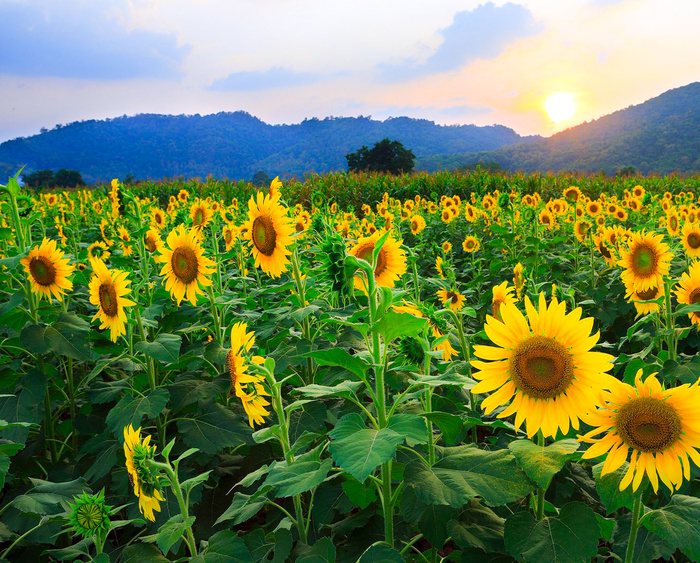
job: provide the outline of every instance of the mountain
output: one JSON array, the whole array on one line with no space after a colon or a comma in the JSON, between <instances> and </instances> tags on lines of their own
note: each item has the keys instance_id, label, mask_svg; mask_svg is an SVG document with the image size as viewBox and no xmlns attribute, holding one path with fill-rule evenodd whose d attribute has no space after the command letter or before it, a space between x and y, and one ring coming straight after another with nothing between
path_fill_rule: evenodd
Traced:
<instances>
[{"instance_id":1,"label":"mountain","mask_svg":"<svg viewBox=\"0 0 700 563\"><path fill-rule=\"evenodd\" d=\"M25 171L69 169L79 170L87 182L103 181L132 174L138 179L157 179L182 175L186 177L205 177L210 174L231 179L250 179L256 171L263 170L271 177L337 170L346 170L345 155L365 145L369 146L386 137L400 141L418 157L448 153L461 153L492 150L506 145L536 139L540 137L521 137L511 129L499 125L482 127L472 125L442 126L428 120L400 117L379 121L368 117L312 119L289 125L270 125L247 113L238 111L199 116L145 114L104 120L91 120L62 125L33 136L0 143L0 173L13 174L21 165L26 165Z\"/></svg>"},{"instance_id":2,"label":"mountain","mask_svg":"<svg viewBox=\"0 0 700 563\"><path fill-rule=\"evenodd\" d=\"M465 154L435 155L422 158L416 163L425 169L458 168L481 162L498 163L502 168L527 172L540 171L575 171L615 173L622 168L632 166L642 173L658 172L662 174L674 172L690 173L700 171L700 83L696 83L670 90L641 104L632 106L535 142L505 146L493 151Z\"/></svg>"}]
</instances>

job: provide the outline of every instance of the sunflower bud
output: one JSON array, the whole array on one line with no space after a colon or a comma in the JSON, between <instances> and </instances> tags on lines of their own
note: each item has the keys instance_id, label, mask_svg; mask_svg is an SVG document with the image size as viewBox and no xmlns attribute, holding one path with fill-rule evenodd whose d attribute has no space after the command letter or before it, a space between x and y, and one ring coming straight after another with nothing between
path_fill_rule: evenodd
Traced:
<instances>
[{"instance_id":1,"label":"sunflower bud","mask_svg":"<svg viewBox=\"0 0 700 563\"><path fill-rule=\"evenodd\" d=\"M84 492L79 496L74 497L74 503L67 503L70 511L66 516L70 527L74 533L85 538L108 532L110 527L109 514L111 507L105 504L104 499L104 489L97 494L88 494Z\"/></svg>"}]
</instances>

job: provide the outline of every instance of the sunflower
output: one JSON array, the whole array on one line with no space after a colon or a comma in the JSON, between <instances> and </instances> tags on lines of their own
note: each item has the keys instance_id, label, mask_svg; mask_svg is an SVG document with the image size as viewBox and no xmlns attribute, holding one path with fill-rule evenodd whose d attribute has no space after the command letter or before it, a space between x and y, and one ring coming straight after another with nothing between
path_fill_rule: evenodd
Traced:
<instances>
[{"instance_id":1,"label":"sunflower","mask_svg":"<svg viewBox=\"0 0 700 563\"><path fill-rule=\"evenodd\" d=\"M111 254L108 249L108 245L104 242L100 241L96 241L89 246L87 250L88 257L91 262L95 260L103 261L103 262L107 260Z\"/></svg>"},{"instance_id":2,"label":"sunflower","mask_svg":"<svg viewBox=\"0 0 700 563\"><path fill-rule=\"evenodd\" d=\"M610 391L603 394L605 403L598 409L583 419L595 428L577 439L594 444L581 455L585 460L607 454L601 475L613 472L623 466L631 449L631 459L619 486L620 491L632 485L633 491L637 491L646 473L656 493L660 479L671 491L679 489L684 480L690 480L689 457L696 465L700 465L700 456L696 450L700 447L700 417L696 408L700 400L700 390L697 383L664 390L654 373L642 381L642 369L636 374L634 387L616 380Z\"/></svg>"},{"instance_id":3,"label":"sunflower","mask_svg":"<svg viewBox=\"0 0 700 563\"><path fill-rule=\"evenodd\" d=\"M686 222L683 227L681 239L686 255L690 258L698 258L700 255L700 226L694 223Z\"/></svg>"},{"instance_id":4,"label":"sunflower","mask_svg":"<svg viewBox=\"0 0 700 563\"><path fill-rule=\"evenodd\" d=\"M442 246L442 249L443 253L448 254L452 249L452 244L448 241L444 241L441 246Z\"/></svg>"},{"instance_id":5,"label":"sunflower","mask_svg":"<svg viewBox=\"0 0 700 563\"><path fill-rule=\"evenodd\" d=\"M117 338L125 333L125 327L127 319L123 307L136 305L133 301L124 297L130 293L128 286L131 282L127 279L128 273L120 270L109 270L102 261L97 260L92 263L94 273L89 284L89 297L90 303L99 307L98 311L92 320L100 319L100 329L109 328L112 342L116 342Z\"/></svg>"},{"instance_id":6,"label":"sunflower","mask_svg":"<svg viewBox=\"0 0 700 563\"><path fill-rule=\"evenodd\" d=\"M386 239L377 256L374 266L374 274L376 285L385 287L392 288L406 271L407 267L405 253L401 248L402 240L396 240L390 235ZM372 264L375 243L384 233L377 230L372 236L360 238L357 244L348 253ZM365 290L365 282L360 276L355 276L354 281L355 289Z\"/></svg>"},{"instance_id":7,"label":"sunflower","mask_svg":"<svg viewBox=\"0 0 700 563\"><path fill-rule=\"evenodd\" d=\"M161 479L148 465L148 460L155 458L155 446L149 446L150 440L150 435L141 441L140 434L140 427L135 431L130 423L124 430L124 451L126 459L126 466L135 495L139 498L139 509L149 521L155 521L154 511L160 512L160 502L166 501L161 493L163 484Z\"/></svg>"},{"instance_id":8,"label":"sunflower","mask_svg":"<svg viewBox=\"0 0 700 563\"><path fill-rule=\"evenodd\" d=\"M157 208L153 210L151 218L151 225L159 230L165 227L166 221L166 213L161 209Z\"/></svg>"},{"instance_id":9,"label":"sunflower","mask_svg":"<svg viewBox=\"0 0 700 563\"><path fill-rule=\"evenodd\" d=\"M189 197L189 193L186 189L181 189L178 194L177 196L177 200L181 203L185 203L188 201Z\"/></svg>"},{"instance_id":10,"label":"sunflower","mask_svg":"<svg viewBox=\"0 0 700 563\"><path fill-rule=\"evenodd\" d=\"M288 248L292 243L291 235L294 231L294 227L287 215L287 209L278 200L258 191L256 200L252 195L249 201L249 211L245 237L249 241L256 267L260 267L263 271L275 279L286 271L289 263L287 257L291 252Z\"/></svg>"},{"instance_id":11,"label":"sunflower","mask_svg":"<svg viewBox=\"0 0 700 563\"><path fill-rule=\"evenodd\" d=\"M637 185L633 188L632 193L632 195L636 198L641 200L644 196L645 194L645 190L641 185Z\"/></svg>"},{"instance_id":12,"label":"sunflower","mask_svg":"<svg viewBox=\"0 0 700 563\"><path fill-rule=\"evenodd\" d=\"M411 218L410 227L411 231L414 236L420 233L425 229L426 225L425 219L420 215L413 215Z\"/></svg>"},{"instance_id":13,"label":"sunflower","mask_svg":"<svg viewBox=\"0 0 700 563\"><path fill-rule=\"evenodd\" d=\"M680 304L691 305L700 303L700 262L696 261L691 264L688 272L684 273L675 289L675 293ZM688 316L693 324L697 324L700 329L700 312L691 312Z\"/></svg>"},{"instance_id":14,"label":"sunflower","mask_svg":"<svg viewBox=\"0 0 700 563\"><path fill-rule=\"evenodd\" d=\"M615 211L615 216L619 221L624 222L628 219L628 213L622 208L618 208L616 212Z\"/></svg>"},{"instance_id":15,"label":"sunflower","mask_svg":"<svg viewBox=\"0 0 700 563\"><path fill-rule=\"evenodd\" d=\"M444 261L442 257L443 256L438 255L436 258L435 263L435 268L440 278L444 280L446 277L444 273L443 266Z\"/></svg>"},{"instance_id":16,"label":"sunflower","mask_svg":"<svg viewBox=\"0 0 700 563\"><path fill-rule=\"evenodd\" d=\"M480 242L473 236L467 235L462 243L462 248L464 252L471 253L478 251L480 248Z\"/></svg>"},{"instance_id":17,"label":"sunflower","mask_svg":"<svg viewBox=\"0 0 700 563\"><path fill-rule=\"evenodd\" d=\"M586 212L592 217L594 217L601 213L602 209L601 204L597 201L589 201L586 206Z\"/></svg>"},{"instance_id":18,"label":"sunflower","mask_svg":"<svg viewBox=\"0 0 700 563\"><path fill-rule=\"evenodd\" d=\"M515 289L514 287L509 287L507 280L499 285L494 286L492 289L492 316L499 320L503 320L500 314L500 308L504 303L513 304L517 303L516 298L512 294Z\"/></svg>"},{"instance_id":19,"label":"sunflower","mask_svg":"<svg viewBox=\"0 0 700 563\"><path fill-rule=\"evenodd\" d=\"M244 354L249 352L255 341L254 332L246 332L248 323L240 322L234 324L231 330L231 349L227 352L226 360L231 380L232 391L241 401L245 411L248 416L250 425L253 429L255 424L263 424L265 416L271 414L264 408L270 404L264 397L269 395L264 386L264 378L259 375L246 373L247 366Z\"/></svg>"},{"instance_id":20,"label":"sunflower","mask_svg":"<svg viewBox=\"0 0 700 563\"><path fill-rule=\"evenodd\" d=\"M680 228L680 222L678 214L675 211L667 213L666 218L666 230L670 236L677 236L679 232Z\"/></svg>"},{"instance_id":21,"label":"sunflower","mask_svg":"<svg viewBox=\"0 0 700 563\"><path fill-rule=\"evenodd\" d=\"M460 311L464 306L465 300L465 296L461 294L455 290L451 290L439 289L436 293L440 299L443 305L449 305L450 309L456 312Z\"/></svg>"},{"instance_id":22,"label":"sunflower","mask_svg":"<svg viewBox=\"0 0 700 563\"><path fill-rule=\"evenodd\" d=\"M502 418L515 414L516 430L526 421L527 436L531 437L541 429L544 436L555 437L558 430L567 435L570 424L578 430L580 418L598 404L600 389L610 389L612 377L605 373L612 368L613 357L608 354L589 351L599 339L599 333L590 336L593 318L582 319L580 307L566 315L565 304L553 297L548 308L544 293L540 293L538 312L528 298L524 298L528 319L512 304L505 303L500 306L502 321L488 315L484 330L495 346L474 346L474 355L478 358L495 361L486 362L475 360L471 362L476 371L472 376L480 382L472 389L472 393L494 392L480 404L487 415L497 407L508 405L497 417Z\"/></svg>"},{"instance_id":23,"label":"sunflower","mask_svg":"<svg viewBox=\"0 0 700 563\"><path fill-rule=\"evenodd\" d=\"M594 244L599 253L602 255L605 261L609 266L613 266L617 264L617 259L614 250L609 247L604 236L596 233L593 237Z\"/></svg>"},{"instance_id":24,"label":"sunflower","mask_svg":"<svg viewBox=\"0 0 700 563\"><path fill-rule=\"evenodd\" d=\"M637 292L627 286L627 291L625 296L629 302L633 303L638 315L642 315L654 312L659 310L659 305L655 303L644 303L644 301L650 301L658 299L665 295L664 282L662 278L659 278L656 284L648 289L643 291Z\"/></svg>"},{"instance_id":25,"label":"sunflower","mask_svg":"<svg viewBox=\"0 0 700 563\"><path fill-rule=\"evenodd\" d=\"M637 292L648 290L655 285L659 276L666 276L669 271L669 265L673 255L669 250L668 245L662 242L663 237L653 232L646 233L642 232L633 233L628 243L628 250L620 250L621 258L618 264L624 268L621 277L626 286Z\"/></svg>"},{"instance_id":26,"label":"sunflower","mask_svg":"<svg viewBox=\"0 0 700 563\"><path fill-rule=\"evenodd\" d=\"M144 236L144 240L145 246L147 250L151 254L158 250L163 246L163 242L161 238L159 229L154 226L148 230Z\"/></svg>"},{"instance_id":27,"label":"sunflower","mask_svg":"<svg viewBox=\"0 0 700 563\"><path fill-rule=\"evenodd\" d=\"M563 190L563 197L567 200L574 203L582 196L580 189L576 186L570 186Z\"/></svg>"},{"instance_id":28,"label":"sunflower","mask_svg":"<svg viewBox=\"0 0 700 563\"><path fill-rule=\"evenodd\" d=\"M230 251L238 237L238 230L233 226L228 224L223 227L222 232L226 251Z\"/></svg>"},{"instance_id":29,"label":"sunflower","mask_svg":"<svg viewBox=\"0 0 700 563\"><path fill-rule=\"evenodd\" d=\"M577 220L574 225L574 232L576 237L579 242L584 242L588 237L590 233L591 225L588 221L582 220Z\"/></svg>"},{"instance_id":30,"label":"sunflower","mask_svg":"<svg viewBox=\"0 0 700 563\"><path fill-rule=\"evenodd\" d=\"M212 283L208 276L215 270L215 262L203 256L203 250L199 242L197 229L187 230L182 225L170 232L166 240L166 244L160 248L156 261L164 265L159 274L165 277L164 281L166 289L177 301L178 307L185 297L192 305L196 305L197 295L203 293L199 286L208 287Z\"/></svg>"},{"instance_id":31,"label":"sunflower","mask_svg":"<svg viewBox=\"0 0 700 563\"><path fill-rule=\"evenodd\" d=\"M189 215L192 220L192 224L194 228L203 229L207 226L213 216L213 212L210 207L207 201L198 198L191 206Z\"/></svg>"},{"instance_id":32,"label":"sunflower","mask_svg":"<svg viewBox=\"0 0 700 563\"><path fill-rule=\"evenodd\" d=\"M518 300L521 299L525 284L526 281L523 274L523 267L520 262L514 267L513 271L514 275L513 282L516 292Z\"/></svg>"},{"instance_id":33,"label":"sunflower","mask_svg":"<svg viewBox=\"0 0 700 563\"><path fill-rule=\"evenodd\" d=\"M441 219L443 223L448 224L454 220L457 215L454 211L454 208L450 206L451 207L446 207L442 210L441 215Z\"/></svg>"},{"instance_id":34,"label":"sunflower","mask_svg":"<svg viewBox=\"0 0 700 563\"><path fill-rule=\"evenodd\" d=\"M551 212L543 208L539 215L539 222L543 225L549 230L553 229L555 225L553 216Z\"/></svg>"},{"instance_id":35,"label":"sunflower","mask_svg":"<svg viewBox=\"0 0 700 563\"><path fill-rule=\"evenodd\" d=\"M32 248L27 256L20 261L29 277L32 292L39 294L39 298L45 298L50 301L52 296L61 302L66 291L72 290L73 284L68 278L74 270L74 266L69 263L69 259L65 257L63 251L58 248L56 241L44 238L41 244Z\"/></svg>"}]
</instances>

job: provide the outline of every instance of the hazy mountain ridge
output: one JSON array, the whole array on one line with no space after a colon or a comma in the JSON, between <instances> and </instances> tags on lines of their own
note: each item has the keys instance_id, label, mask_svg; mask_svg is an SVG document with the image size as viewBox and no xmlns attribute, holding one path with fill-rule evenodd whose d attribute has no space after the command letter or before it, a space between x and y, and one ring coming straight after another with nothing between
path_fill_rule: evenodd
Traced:
<instances>
[{"instance_id":1,"label":"hazy mountain ridge","mask_svg":"<svg viewBox=\"0 0 700 563\"><path fill-rule=\"evenodd\" d=\"M666 92L643 103L620 110L593 121L576 126L547 138L526 144L516 144L490 151L458 155L437 155L421 158L420 165L424 169L455 168L472 165L478 162L495 162L505 169L529 171L575 171L615 173L623 167L632 166L642 173L700 172L700 83L694 83Z\"/></svg>"},{"instance_id":2,"label":"hazy mountain ridge","mask_svg":"<svg viewBox=\"0 0 700 563\"><path fill-rule=\"evenodd\" d=\"M178 176L205 177L210 174L233 179L250 179L255 172L262 169L271 176L296 175L300 177L305 173L346 169L345 154L388 137L400 141L418 156L491 150L510 144L535 140L540 137L522 137L509 128L500 125L483 127L471 125L443 126L427 120L401 117L378 121L368 117L311 119L293 125L270 125L247 113L238 111L206 115L179 116L148 114L102 120L89 120L63 125L30 137L16 139L0 144L0 166L9 174L26 164L26 171L65 168L79 170L87 181L106 180L131 174L140 179Z\"/></svg>"}]
</instances>

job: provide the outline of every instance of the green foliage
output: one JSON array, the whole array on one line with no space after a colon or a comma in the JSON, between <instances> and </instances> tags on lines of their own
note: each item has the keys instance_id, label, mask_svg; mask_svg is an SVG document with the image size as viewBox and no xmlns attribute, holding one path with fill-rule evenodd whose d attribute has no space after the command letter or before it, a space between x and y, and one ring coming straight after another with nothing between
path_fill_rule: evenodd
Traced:
<instances>
[{"instance_id":1,"label":"green foliage","mask_svg":"<svg viewBox=\"0 0 700 563\"><path fill-rule=\"evenodd\" d=\"M407 173L412 171L414 167L415 156L411 150L405 148L401 142L386 138L376 143L370 150L365 146L363 146L355 152L346 154L346 158L348 165L348 170L352 172L370 171L377 172L385 172L391 174Z\"/></svg>"}]
</instances>

